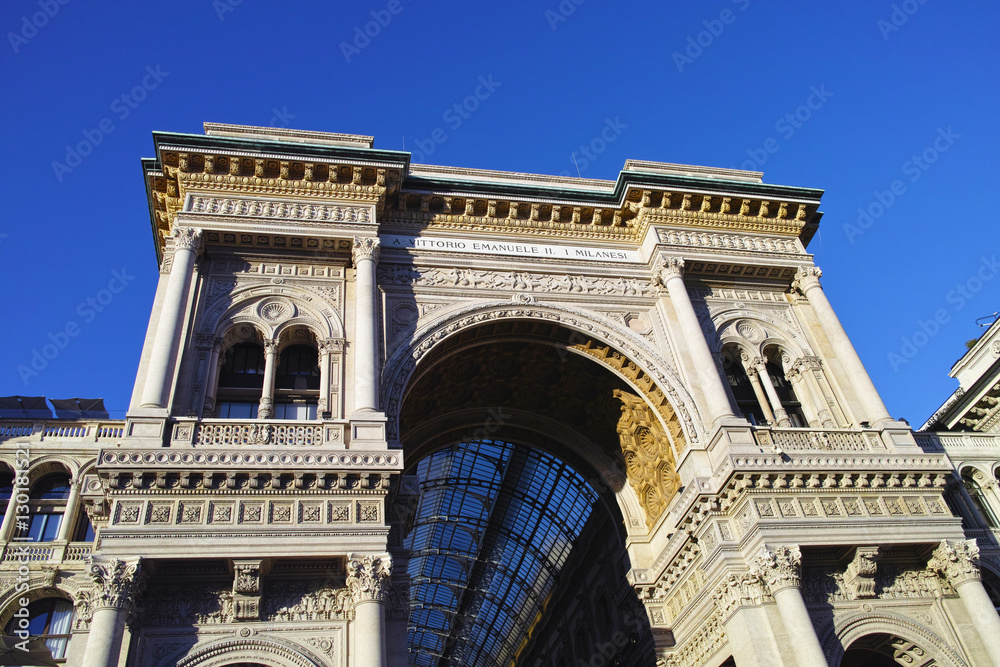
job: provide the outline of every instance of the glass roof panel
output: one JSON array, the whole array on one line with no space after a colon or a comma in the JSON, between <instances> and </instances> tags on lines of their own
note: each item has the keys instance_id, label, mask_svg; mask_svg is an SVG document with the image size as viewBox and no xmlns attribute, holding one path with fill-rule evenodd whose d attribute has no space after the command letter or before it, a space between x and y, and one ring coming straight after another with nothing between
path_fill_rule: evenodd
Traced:
<instances>
[{"instance_id":1,"label":"glass roof panel","mask_svg":"<svg viewBox=\"0 0 1000 667\"><path fill-rule=\"evenodd\" d=\"M598 495L582 476L557 458L527 447L489 440L458 444L430 455L417 466L422 490L413 527L406 541L410 549L411 609L408 626L410 653L409 664L419 667L434 666L490 667L507 663L525 637L533 621L557 583L559 571L590 514Z\"/></svg>"}]
</instances>

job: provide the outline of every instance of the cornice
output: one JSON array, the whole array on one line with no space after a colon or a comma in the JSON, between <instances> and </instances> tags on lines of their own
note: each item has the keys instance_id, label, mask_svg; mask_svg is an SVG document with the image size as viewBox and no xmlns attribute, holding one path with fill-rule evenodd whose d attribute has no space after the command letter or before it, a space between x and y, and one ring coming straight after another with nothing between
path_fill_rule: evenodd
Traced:
<instances>
[{"instance_id":1,"label":"cornice","mask_svg":"<svg viewBox=\"0 0 1000 667\"><path fill-rule=\"evenodd\" d=\"M805 242L818 221L821 190L760 183L758 173L630 161L614 182L447 167L409 167L410 153L372 149L364 145L366 138L293 131L283 140L271 137L265 128L232 127L248 136L154 133L158 158L143 161L158 253L162 253L163 235L170 233L187 191L352 200L376 205L378 221L401 226L571 238L641 242L650 224L678 225L700 229L731 230L801 238Z\"/></svg>"}]
</instances>

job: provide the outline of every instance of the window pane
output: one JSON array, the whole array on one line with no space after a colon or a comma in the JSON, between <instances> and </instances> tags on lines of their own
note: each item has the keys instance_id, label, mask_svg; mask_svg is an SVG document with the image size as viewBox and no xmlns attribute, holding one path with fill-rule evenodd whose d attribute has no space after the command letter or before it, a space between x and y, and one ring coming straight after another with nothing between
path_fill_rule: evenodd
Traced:
<instances>
[{"instance_id":1,"label":"window pane","mask_svg":"<svg viewBox=\"0 0 1000 667\"><path fill-rule=\"evenodd\" d=\"M41 542L47 542L54 541L57 537L63 516L60 514L49 514L44 516L48 517L42 535Z\"/></svg>"}]
</instances>

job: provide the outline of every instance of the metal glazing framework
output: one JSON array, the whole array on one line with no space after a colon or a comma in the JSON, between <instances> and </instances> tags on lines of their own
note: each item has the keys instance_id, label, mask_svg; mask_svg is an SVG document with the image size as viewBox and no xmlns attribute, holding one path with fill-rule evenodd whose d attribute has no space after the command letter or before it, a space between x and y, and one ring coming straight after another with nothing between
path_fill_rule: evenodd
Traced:
<instances>
[{"instance_id":1,"label":"metal glazing framework","mask_svg":"<svg viewBox=\"0 0 1000 667\"><path fill-rule=\"evenodd\" d=\"M479 441L459 444L427 456L416 468L421 482L421 496L408 545L410 549L411 609L408 629L410 650L409 664L418 667L457 665L475 667L508 664L556 587L559 575L599 496L579 473L554 456L525 446L499 442Z\"/></svg>"}]
</instances>

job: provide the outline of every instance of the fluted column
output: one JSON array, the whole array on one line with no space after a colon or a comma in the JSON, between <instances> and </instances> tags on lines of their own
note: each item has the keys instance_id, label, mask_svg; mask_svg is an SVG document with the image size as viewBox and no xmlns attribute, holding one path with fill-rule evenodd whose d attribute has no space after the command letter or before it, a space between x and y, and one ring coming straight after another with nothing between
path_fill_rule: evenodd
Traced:
<instances>
[{"instance_id":1,"label":"fluted column","mask_svg":"<svg viewBox=\"0 0 1000 667\"><path fill-rule=\"evenodd\" d=\"M174 251L167 288L161 309L143 387L141 407L160 408L165 407L170 388L168 384L170 372L170 362L178 331L185 317L184 308L196 257L201 247L201 230L175 227L173 233Z\"/></svg>"},{"instance_id":2,"label":"fluted column","mask_svg":"<svg viewBox=\"0 0 1000 667\"><path fill-rule=\"evenodd\" d=\"M757 368L745 352L741 352L741 362L763 413L767 421L768 425L776 424L775 416L771 408L760 381Z\"/></svg>"},{"instance_id":3,"label":"fluted column","mask_svg":"<svg viewBox=\"0 0 1000 667\"><path fill-rule=\"evenodd\" d=\"M222 339L216 338L213 347L209 365L207 381L206 379L205 399L203 407L203 418L210 418L215 416L216 399L218 387L219 374L224 360L221 354Z\"/></svg>"},{"instance_id":4,"label":"fluted column","mask_svg":"<svg viewBox=\"0 0 1000 667\"><path fill-rule=\"evenodd\" d=\"M770 549L765 547L760 555L754 560L755 571L771 592L774 597L787 634L791 641L795 658L795 663L799 667L827 667L827 662L808 612L800 589L801 567L801 552L797 546L781 546Z\"/></svg>"},{"instance_id":5,"label":"fluted column","mask_svg":"<svg viewBox=\"0 0 1000 667\"><path fill-rule=\"evenodd\" d=\"M376 331L375 325L378 320L376 292L376 267L380 250L380 240L374 237L354 238L353 255L356 282L355 307L354 374L354 411L378 411L378 369Z\"/></svg>"},{"instance_id":6,"label":"fluted column","mask_svg":"<svg viewBox=\"0 0 1000 667\"><path fill-rule=\"evenodd\" d=\"M386 554L379 556L369 556L353 558L348 562L346 582L355 604L355 617L353 623L353 640L355 655L352 667L386 667L386 637L385 608L384 603L390 580L392 568L391 556Z\"/></svg>"},{"instance_id":7,"label":"fluted column","mask_svg":"<svg viewBox=\"0 0 1000 667\"><path fill-rule=\"evenodd\" d=\"M88 564L88 572L94 585L92 600L93 614L81 667L117 667L119 660L124 626L134 611L136 602L144 587L144 577L139 560L128 562L118 559L112 559L105 562L96 562L92 559Z\"/></svg>"},{"instance_id":8,"label":"fluted column","mask_svg":"<svg viewBox=\"0 0 1000 667\"><path fill-rule=\"evenodd\" d=\"M770 401L773 408L777 426L784 428L790 427L791 423L786 410L783 407L777 394L776 389L767 369L766 362L759 358L753 363L761 380L761 384Z\"/></svg>"},{"instance_id":9,"label":"fluted column","mask_svg":"<svg viewBox=\"0 0 1000 667\"><path fill-rule=\"evenodd\" d=\"M975 540L965 540L951 541L946 540L934 551L928 565L928 569L941 575L954 587L963 603L989 655L994 667L1000 667L1000 618L982 583L979 562L979 550Z\"/></svg>"},{"instance_id":10,"label":"fluted column","mask_svg":"<svg viewBox=\"0 0 1000 667\"><path fill-rule=\"evenodd\" d=\"M277 341L269 340L264 341L265 355L265 370L263 380L262 392L258 412L258 419L271 419L274 414L273 404L274 384L277 362L278 345Z\"/></svg>"},{"instance_id":11,"label":"fluted column","mask_svg":"<svg viewBox=\"0 0 1000 667\"><path fill-rule=\"evenodd\" d=\"M682 275L684 261L679 258L661 258L656 275L656 281L666 288L678 320L681 335L687 346L690 358L689 377L698 379L707 404L705 413L708 417L706 425L714 427L721 420L727 418L735 419L727 392L716 369L716 365L686 288Z\"/></svg>"},{"instance_id":12,"label":"fluted column","mask_svg":"<svg viewBox=\"0 0 1000 667\"><path fill-rule=\"evenodd\" d=\"M67 501L57 537L57 541L67 541L71 540L79 509L79 502L81 482L78 480L71 481L71 489Z\"/></svg>"},{"instance_id":13,"label":"fluted column","mask_svg":"<svg viewBox=\"0 0 1000 667\"><path fill-rule=\"evenodd\" d=\"M825 334L831 345L840 365L865 409L864 419L877 426L893 421L876 389L827 298L819 282L822 272L818 267L798 268L793 286L807 297Z\"/></svg>"}]
</instances>

